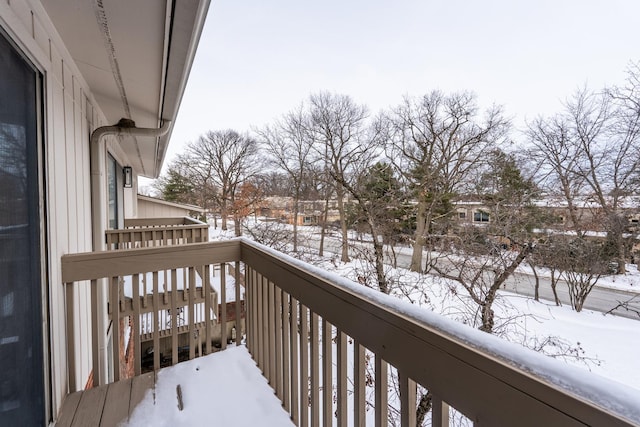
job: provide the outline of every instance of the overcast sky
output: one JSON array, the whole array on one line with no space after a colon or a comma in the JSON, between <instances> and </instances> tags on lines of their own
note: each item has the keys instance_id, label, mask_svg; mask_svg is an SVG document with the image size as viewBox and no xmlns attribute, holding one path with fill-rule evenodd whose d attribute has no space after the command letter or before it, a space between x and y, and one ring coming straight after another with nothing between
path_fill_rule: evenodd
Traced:
<instances>
[{"instance_id":1,"label":"overcast sky","mask_svg":"<svg viewBox=\"0 0 640 427\"><path fill-rule=\"evenodd\" d=\"M630 61L640 61L640 0L536 0L527 2L514 0L325 0L312 2L303 0L213 0L175 127L164 167L183 146L208 130L232 128L242 132L266 124L295 107L312 93L324 90L351 95L359 103L367 104L373 113L399 103L403 95L420 96L434 89L446 91L471 90L477 94L480 105L502 104L517 126L539 114L550 114L561 109L561 102L577 88L586 85L595 89L624 82L626 68Z\"/></svg>"}]
</instances>

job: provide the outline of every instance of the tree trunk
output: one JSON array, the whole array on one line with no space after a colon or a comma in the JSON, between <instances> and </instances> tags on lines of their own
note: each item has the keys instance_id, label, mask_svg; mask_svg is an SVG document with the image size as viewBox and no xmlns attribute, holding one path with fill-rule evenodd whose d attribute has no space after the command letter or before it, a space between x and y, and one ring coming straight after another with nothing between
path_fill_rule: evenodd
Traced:
<instances>
[{"instance_id":1,"label":"tree trunk","mask_svg":"<svg viewBox=\"0 0 640 427\"><path fill-rule=\"evenodd\" d=\"M422 268L422 259L425 239L424 235L426 231L426 202L420 201L418 204L418 208L416 218L416 229L411 262L410 266L410 270L416 272L420 272Z\"/></svg>"},{"instance_id":2,"label":"tree trunk","mask_svg":"<svg viewBox=\"0 0 640 427\"><path fill-rule=\"evenodd\" d=\"M495 292L491 292L492 295L487 295L484 303L481 308L481 326L479 329L484 332L491 333L493 329L494 325L494 313L492 309L492 305L495 299Z\"/></svg>"},{"instance_id":3,"label":"tree trunk","mask_svg":"<svg viewBox=\"0 0 640 427\"><path fill-rule=\"evenodd\" d=\"M398 267L397 262L397 255L395 250L395 246L392 243L387 246L391 249L390 250L392 255L392 264L393 268L397 268Z\"/></svg>"},{"instance_id":4,"label":"tree trunk","mask_svg":"<svg viewBox=\"0 0 640 427\"><path fill-rule=\"evenodd\" d=\"M235 235L236 237L240 237L242 235L241 224L241 219L237 217L234 217L234 225Z\"/></svg>"},{"instance_id":5,"label":"tree trunk","mask_svg":"<svg viewBox=\"0 0 640 427\"><path fill-rule=\"evenodd\" d=\"M299 207L298 198L299 200L299 196L297 193L295 199L294 197L293 216L293 249L294 253L298 251L298 240L297 235L298 237L298 226L297 222Z\"/></svg>"},{"instance_id":6,"label":"tree trunk","mask_svg":"<svg viewBox=\"0 0 640 427\"><path fill-rule=\"evenodd\" d=\"M324 248L324 243L326 231L329 203L329 199L328 196L325 200L325 205L324 210L322 215L321 226L321 231L318 256L322 257L323 256Z\"/></svg>"},{"instance_id":7,"label":"tree trunk","mask_svg":"<svg viewBox=\"0 0 640 427\"><path fill-rule=\"evenodd\" d=\"M343 197L344 197L344 192L340 187L337 191L337 200L338 208L340 219L341 232L342 236L341 255L341 261L346 263L350 261L348 251L349 246L348 243L348 232L346 220L346 215Z\"/></svg>"},{"instance_id":8,"label":"tree trunk","mask_svg":"<svg viewBox=\"0 0 640 427\"><path fill-rule=\"evenodd\" d=\"M562 305L557 293L557 289L556 288L557 284L557 280L555 276L555 272L553 271L552 270L550 279L551 281L551 286L556 306L560 306Z\"/></svg>"},{"instance_id":9,"label":"tree trunk","mask_svg":"<svg viewBox=\"0 0 640 427\"><path fill-rule=\"evenodd\" d=\"M428 414L432 407L432 393L428 392L421 396L416 410L416 426L421 427L427 414Z\"/></svg>"},{"instance_id":10,"label":"tree trunk","mask_svg":"<svg viewBox=\"0 0 640 427\"><path fill-rule=\"evenodd\" d=\"M532 252L532 245L525 245L517 256L510 265L506 267L504 271L495 278L491 286L487 292L481 305L482 314L481 315L481 320L482 324L480 330L491 333L494 325L494 313L492 309L492 306L494 302L499 288L513 273L526 257Z\"/></svg>"},{"instance_id":11,"label":"tree trunk","mask_svg":"<svg viewBox=\"0 0 640 427\"><path fill-rule=\"evenodd\" d=\"M369 227L373 240L376 274L379 288L380 292L387 294L389 293L388 285L386 279L384 271L384 261L383 244L380 240L376 229L375 222L370 213L367 213Z\"/></svg>"},{"instance_id":12,"label":"tree trunk","mask_svg":"<svg viewBox=\"0 0 640 427\"><path fill-rule=\"evenodd\" d=\"M530 264L535 280L534 295L534 299L535 301L539 301L539 290L540 280L536 269L533 264Z\"/></svg>"},{"instance_id":13,"label":"tree trunk","mask_svg":"<svg viewBox=\"0 0 640 427\"><path fill-rule=\"evenodd\" d=\"M225 231L227 231L228 230L227 221L228 214L227 209L226 202L222 202L220 206L221 222L221 229Z\"/></svg>"},{"instance_id":14,"label":"tree trunk","mask_svg":"<svg viewBox=\"0 0 640 427\"><path fill-rule=\"evenodd\" d=\"M626 272L626 266L625 249L624 240L622 236L618 236L618 243L617 248L618 256L617 261L618 265L617 270L617 274L625 274Z\"/></svg>"}]
</instances>

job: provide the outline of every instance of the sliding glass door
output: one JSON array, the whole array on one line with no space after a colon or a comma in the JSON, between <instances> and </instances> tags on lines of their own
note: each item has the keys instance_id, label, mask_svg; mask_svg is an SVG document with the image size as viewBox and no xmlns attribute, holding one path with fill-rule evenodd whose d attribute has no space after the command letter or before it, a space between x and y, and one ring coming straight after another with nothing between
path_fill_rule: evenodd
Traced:
<instances>
[{"instance_id":1,"label":"sliding glass door","mask_svg":"<svg viewBox=\"0 0 640 427\"><path fill-rule=\"evenodd\" d=\"M40 200L38 154L39 133L38 112L41 107L39 99L41 76L29 62L0 30L0 426L29 425L45 425L45 404L43 356L43 312L41 268L40 225Z\"/></svg>"}]
</instances>

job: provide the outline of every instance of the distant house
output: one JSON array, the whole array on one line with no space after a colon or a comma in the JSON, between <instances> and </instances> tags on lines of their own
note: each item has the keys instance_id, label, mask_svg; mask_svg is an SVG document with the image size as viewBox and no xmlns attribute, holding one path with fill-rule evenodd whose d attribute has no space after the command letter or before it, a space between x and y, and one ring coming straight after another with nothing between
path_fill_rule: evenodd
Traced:
<instances>
[{"instance_id":1,"label":"distant house","mask_svg":"<svg viewBox=\"0 0 640 427\"><path fill-rule=\"evenodd\" d=\"M166 201L161 199L138 194L137 199L137 217L144 218L157 218L180 217L185 217L189 216L193 217L197 217L205 213L205 209L198 206L178 203Z\"/></svg>"}]
</instances>

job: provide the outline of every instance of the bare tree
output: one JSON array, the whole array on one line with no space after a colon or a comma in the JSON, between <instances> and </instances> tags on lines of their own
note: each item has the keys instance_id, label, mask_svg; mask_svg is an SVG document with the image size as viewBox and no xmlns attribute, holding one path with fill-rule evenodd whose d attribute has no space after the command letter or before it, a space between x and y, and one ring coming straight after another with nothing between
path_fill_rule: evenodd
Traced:
<instances>
[{"instance_id":1,"label":"bare tree","mask_svg":"<svg viewBox=\"0 0 640 427\"><path fill-rule=\"evenodd\" d=\"M340 216L340 225L342 237L342 248L341 258L343 262L349 261L347 227L345 205L346 185L350 182L354 166L359 164L364 156L370 155L363 144L365 139L366 123L368 116L368 109L363 105L358 105L347 95L334 94L327 92L322 92L310 96L311 131L315 142L314 148L316 152L324 162L328 174L334 182L339 183L335 187L338 209Z\"/></svg>"},{"instance_id":2,"label":"bare tree","mask_svg":"<svg viewBox=\"0 0 640 427\"><path fill-rule=\"evenodd\" d=\"M232 129L222 131L209 131L196 141L189 144L186 148L184 160L192 171L207 182L211 182L217 190L213 197L220 210L223 230L227 230L227 220L233 209L234 202L242 184L249 181L259 169L258 148L257 142L248 136L240 134ZM240 229L237 223L235 233L239 235Z\"/></svg>"},{"instance_id":3,"label":"bare tree","mask_svg":"<svg viewBox=\"0 0 640 427\"><path fill-rule=\"evenodd\" d=\"M209 165L203 163L195 167L192 157L189 153L181 153L170 163L168 169L165 174L155 181L153 185L156 191L160 193L161 197L165 200L180 203L193 204L202 207L206 212L215 205L217 190L213 175L213 168Z\"/></svg>"},{"instance_id":4,"label":"bare tree","mask_svg":"<svg viewBox=\"0 0 640 427\"><path fill-rule=\"evenodd\" d=\"M638 170L640 166L640 132L638 111L634 109L638 91L632 70L630 74L630 88L615 88L607 92L594 92L583 89L576 91L567 101L563 112L551 118L539 118L529 125L528 134L538 153L548 166L549 175L554 185L560 184L562 195L567 204L571 228L581 236L590 228L600 228L606 231L610 249L617 259L619 274L625 271L626 252L624 234L627 224L627 219L621 210L625 199L639 190ZM590 203L597 208L592 210L592 224L586 224L577 216L577 208L580 203Z\"/></svg>"},{"instance_id":5,"label":"bare tree","mask_svg":"<svg viewBox=\"0 0 640 427\"><path fill-rule=\"evenodd\" d=\"M309 165L312 160L312 140L309 131L309 116L304 110L304 104L297 109L285 115L272 126L267 126L258 132L260 137L273 165L284 172L290 181L290 190L293 194L293 251L297 253L298 247L298 223L299 205L306 177L309 171Z\"/></svg>"},{"instance_id":6,"label":"bare tree","mask_svg":"<svg viewBox=\"0 0 640 427\"><path fill-rule=\"evenodd\" d=\"M528 124L527 136L534 146L531 159L540 159L540 179L541 183L550 195L559 195L566 203L570 230L576 232L578 236L583 236L584 232L579 207L579 197L583 190L585 185L584 179L576 173L578 158L577 147L570 143L571 125L565 116L558 115L548 118L539 117L532 122Z\"/></svg>"},{"instance_id":7,"label":"bare tree","mask_svg":"<svg viewBox=\"0 0 640 427\"><path fill-rule=\"evenodd\" d=\"M603 248L601 243L596 241L579 238L574 239L564 238L560 243L555 246L554 256L552 261L557 268L562 271L562 276L567 284L570 302L573 309L579 313L582 309L585 301L595 285L602 276L608 273L610 260L603 252Z\"/></svg>"},{"instance_id":8,"label":"bare tree","mask_svg":"<svg viewBox=\"0 0 640 427\"><path fill-rule=\"evenodd\" d=\"M534 273L536 283L535 286L535 299L539 301L539 285L540 281L537 272L537 268L540 267L548 268L550 275L550 285L554 297L554 301L557 306L561 306L562 304L557 293L557 286L561 273L559 270L558 265L554 260L556 253L557 240L552 236L538 240L532 253L529 257L528 261Z\"/></svg>"},{"instance_id":9,"label":"bare tree","mask_svg":"<svg viewBox=\"0 0 640 427\"><path fill-rule=\"evenodd\" d=\"M382 163L372 164L375 157L375 142L373 142L366 151L371 154L361 157L361 163L357 169L361 171L353 184L347 181L337 180L357 202L357 208L361 213L367 229L371 236L374 255L374 264L379 291L385 293L390 293L385 273L383 244L383 228L386 222L386 212L392 205L394 198L393 189L378 186L380 176L375 173L382 174L390 170L390 166Z\"/></svg>"},{"instance_id":10,"label":"bare tree","mask_svg":"<svg viewBox=\"0 0 640 427\"><path fill-rule=\"evenodd\" d=\"M419 99L405 98L403 103L390 114L392 145L389 156L398 170L402 173L409 184L417 201L416 226L411 265L411 271L422 271L422 253L424 248L426 235L430 232L433 222L440 218L446 218L452 211L451 198L462 187L469 172L480 160L484 151L504 136L508 128L508 122L503 116L500 108L494 107L486 112L484 119L479 119L475 96L467 92L446 95L435 90Z\"/></svg>"}]
</instances>

